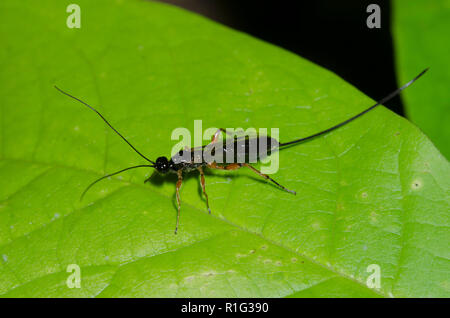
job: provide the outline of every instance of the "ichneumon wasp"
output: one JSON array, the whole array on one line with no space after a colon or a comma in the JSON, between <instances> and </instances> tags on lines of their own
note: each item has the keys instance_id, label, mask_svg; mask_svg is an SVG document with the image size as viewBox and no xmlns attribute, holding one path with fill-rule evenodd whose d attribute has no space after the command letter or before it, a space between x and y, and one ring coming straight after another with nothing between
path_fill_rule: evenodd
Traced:
<instances>
[{"instance_id":1,"label":"ichneumon wasp","mask_svg":"<svg viewBox=\"0 0 450 318\"><path fill-rule=\"evenodd\" d=\"M180 190L183 178L183 172L188 172L194 170L198 170L200 174L200 181L203 193L205 196L207 208L210 214L208 198L205 188L205 178L203 169L206 168L226 170L236 170L242 167L247 167L263 178L273 183L281 189L292 194L296 194L296 192L286 188L266 174L264 174L252 166L248 160L249 156L248 150L250 142L256 142L257 148L266 147L265 152L261 152L268 155L272 152L286 146L301 143L323 135L336 129L356 119L396 96L403 90L409 86L425 73L428 69L428 67L411 80L376 103L363 111L344 121L329 128L309 136L283 143L280 143L275 139L268 136L259 136L253 137L245 136L245 141L235 137L232 142L231 149L236 149L244 143L244 162L237 160L238 151L234 151L234 161L223 164L215 162L207 162L201 157L200 159L195 157L198 149L193 148L181 150L174 156L169 159L164 156L158 157L155 162L149 159L139 151L121 134L106 120L100 112L80 99L66 92L55 86L57 90L83 104L98 114L103 121L135 151L140 156L150 163L128 167L102 177L92 182L83 192L81 198L96 183L104 179L121 173L128 170L137 168L148 167L154 168L160 173L164 174L169 173L176 173L178 177L176 185L176 196L178 209L175 233L176 235L179 225L181 205L180 200ZM225 129L219 128L213 137L211 143L202 147L214 144L217 142L222 132L227 133ZM224 147L220 147L214 151L226 153L228 148ZM258 155L256 159L261 159ZM188 158L183 160L179 158Z\"/></svg>"}]
</instances>

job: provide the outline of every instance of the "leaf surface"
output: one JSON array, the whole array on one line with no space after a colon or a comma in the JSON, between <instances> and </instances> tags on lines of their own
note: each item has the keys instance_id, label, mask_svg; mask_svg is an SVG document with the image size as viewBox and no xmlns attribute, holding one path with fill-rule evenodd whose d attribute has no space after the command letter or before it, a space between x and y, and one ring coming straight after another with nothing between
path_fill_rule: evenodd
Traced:
<instances>
[{"instance_id":1,"label":"leaf surface","mask_svg":"<svg viewBox=\"0 0 450 318\"><path fill-rule=\"evenodd\" d=\"M116 297L121 296L188 297L391 297L449 296L449 164L415 126L382 107L327 135L280 152L280 169L272 178L297 192L297 196L281 191L246 169L228 172L208 171L205 182L213 215L208 215L196 172L186 176L183 184L181 226L178 235L173 234L176 219L175 176L164 178L153 174L151 183L142 182L154 172L139 168L98 184L79 202L80 193L90 182L103 175L128 166L145 163L89 109L53 89L54 84L97 107L130 142L152 159L169 153L177 142L170 139L173 128L184 127L193 130L194 120L201 119L203 127L279 128L281 142L289 141L327 128L370 106L373 101L335 75L295 55L182 10L162 4L139 1L77 1L81 8L81 29L66 28L66 3L60 1L20 2L7 0L0 2L1 70L0 75L0 295L6 297ZM77 264L81 270L81 288L68 288L68 265ZM380 270L380 288L369 289L374 273L367 268L374 263ZM422 90L426 77L409 89Z\"/></svg>"}]
</instances>

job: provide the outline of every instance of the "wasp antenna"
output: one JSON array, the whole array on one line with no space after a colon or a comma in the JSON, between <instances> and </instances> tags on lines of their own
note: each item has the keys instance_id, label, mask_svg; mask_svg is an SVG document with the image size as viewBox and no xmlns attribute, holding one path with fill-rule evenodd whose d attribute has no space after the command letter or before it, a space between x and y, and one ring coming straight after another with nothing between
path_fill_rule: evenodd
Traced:
<instances>
[{"instance_id":1,"label":"wasp antenna","mask_svg":"<svg viewBox=\"0 0 450 318\"><path fill-rule=\"evenodd\" d=\"M62 93L67 96L83 104L98 114L105 123L118 135L138 154L143 158L149 162L153 164L155 164L156 163L149 159L140 152L122 135L106 120L101 113L91 106L85 102L78 98L62 90L55 85L54 86L55 88Z\"/></svg>"},{"instance_id":2,"label":"wasp antenna","mask_svg":"<svg viewBox=\"0 0 450 318\"><path fill-rule=\"evenodd\" d=\"M419 78L426 72L427 72L429 68L424 69L424 70L411 80L379 101L365 110L350 118L334 126L309 136L288 142L279 144L279 147L290 145L302 142L320 136L336 129L356 119L372 110L378 106L388 101L399 94L403 90L405 89L413 83Z\"/></svg>"},{"instance_id":3,"label":"wasp antenna","mask_svg":"<svg viewBox=\"0 0 450 318\"><path fill-rule=\"evenodd\" d=\"M90 184L87 187L83 192L80 198L80 202L82 200L84 196L91 187L100 181L109 177L116 175L125 171L130 170L135 168L148 167L155 167L152 165L136 165L138 166L134 166L123 169L107 175L103 176L100 178L94 181Z\"/></svg>"}]
</instances>

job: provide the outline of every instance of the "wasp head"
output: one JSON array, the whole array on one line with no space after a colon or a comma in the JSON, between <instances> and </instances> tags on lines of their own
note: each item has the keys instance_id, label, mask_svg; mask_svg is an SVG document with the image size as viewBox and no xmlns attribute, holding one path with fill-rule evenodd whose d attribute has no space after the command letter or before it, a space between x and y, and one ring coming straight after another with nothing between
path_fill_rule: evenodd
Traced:
<instances>
[{"instance_id":1,"label":"wasp head","mask_svg":"<svg viewBox=\"0 0 450 318\"><path fill-rule=\"evenodd\" d=\"M173 164L172 160L169 160L165 157L158 157L156 160L155 164L154 166L157 171L161 173L165 173L169 171Z\"/></svg>"}]
</instances>

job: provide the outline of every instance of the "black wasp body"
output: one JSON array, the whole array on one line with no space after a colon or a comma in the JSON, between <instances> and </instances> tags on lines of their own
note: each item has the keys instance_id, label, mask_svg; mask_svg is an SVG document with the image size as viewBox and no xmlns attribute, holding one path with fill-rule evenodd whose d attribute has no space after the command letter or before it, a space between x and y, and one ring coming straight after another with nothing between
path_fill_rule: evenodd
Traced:
<instances>
[{"instance_id":1,"label":"black wasp body","mask_svg":"<svg viewBox=\"0 0 450 318\"><path fill-rule=\"evenodd\" d=\"M211 213L205 187L204 168L227 170L235 170L243 167L247 167L265 179L270 181L283 190L296 195L295 191L286 188L267 175L262 173L250 164L285 146L297 144L321 136L346 124L365 114L379 105L384 103L394 97L424 74L429 69L426 69L413 79L372 106L348 119L329 128L309 136L284 143L280 143L275 139L268 136L255 136L233 137L224 145L218 142L221 131L226 133L226 129L218 129L212 139L210 144L197 148L188 148L181 150L171 158L160 157L153 161L149 159L139 151L108 122L97 110L81 100L63 91L55 86L60 92L80 102L96 112L113 131L119 136L138 154L151 164L132 166L102 177L94 181L86 188L81 197L95 184L104 179L118 174L131 169L146 167L154 168L159 172L163 174L170 172L178 174L178 180L176 184L176 195L178 208L177 221L175 231L177 233L179 223L181 206L180 196L180 192L183 176L183 172L188 172L194 170L198 170L200 174L200 180L209 213ZM206 160L204 154L207 149L212 156L219 155L224 158L228 159L220 162L216 160ZM252 149L252 145L257 147L256 153Z\"/></svg>"},{"instance_id":2,"label":"black wasp body","mask_svg":"<svg viewBox=\"0 0 450 318\"><path fill-rule=\"evenodd\" d=\"M246 164L254 163L266 157L279 148L279 144L277 140L269 136L260 135L239 137L237 136L223 143L218 142L220 132L227 132L224 128L220 128L213 137L211 143L198 148L186 148L181 150L169 159L163 156L156 159L155 167L160 173L173 172L177 173L180 169L187 172L196 170L200 167L213 167L217 168L221 166L225 169L230 164ZM204 155L205 150L210 152L212 156L217 156L223 159L219 162L212 160L207 160Z\"/></svg>"}]
</instances>

